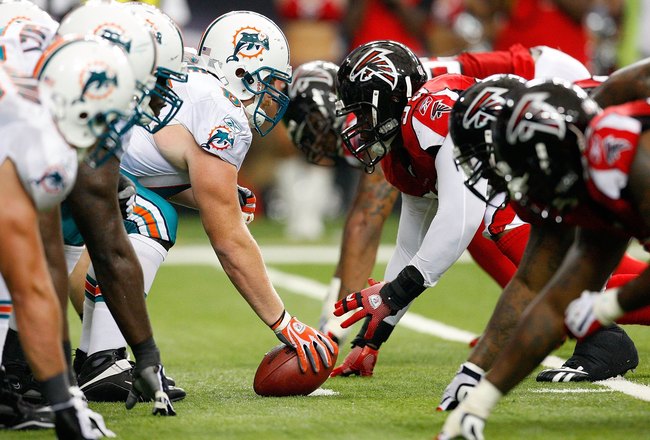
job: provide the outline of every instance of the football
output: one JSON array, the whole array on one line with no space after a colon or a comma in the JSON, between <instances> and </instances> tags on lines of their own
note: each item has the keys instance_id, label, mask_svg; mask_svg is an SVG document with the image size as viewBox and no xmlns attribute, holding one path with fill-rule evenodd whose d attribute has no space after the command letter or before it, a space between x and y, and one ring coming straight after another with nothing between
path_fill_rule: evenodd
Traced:
<instances>
[{"instance_id":1,"label":"football","mask_svg":"<svg viewBox=\"0 0 650 440\"><path fill-rule=\"evenodd\" d=\"M278 397L310 394L326 381L336 362L336 356L333 356L332 365L328 368L321 368L320 372L315 374L310 367L304 374L300 369L296 350L282 344L275 347L265 355L256 372L253 385L255 393L261 396L273 396Z\"/></svg>"}]
</instances>

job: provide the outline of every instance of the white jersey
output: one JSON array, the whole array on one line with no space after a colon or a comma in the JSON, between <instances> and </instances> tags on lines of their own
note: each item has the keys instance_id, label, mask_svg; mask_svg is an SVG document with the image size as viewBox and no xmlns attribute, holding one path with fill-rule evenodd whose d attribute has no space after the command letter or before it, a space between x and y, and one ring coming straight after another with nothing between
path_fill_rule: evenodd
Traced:
<instances>
[{"instance_id":1,"label":"white jersey","mask_svg":"<svg viewBox=\"0 0 650 440\"><path fill-rule=\"evenodd\" d=\"M9 70L25 76L32 76L36 65L43 52L49 45L55 35L58 24L54 22L47 24L42 24L29 21L24 21L21 20L12 22L6 27L2 31L0 35L0 65Z\"/></svg>"},{"instance_id":2,"label":"white jersey","mask_svg":"<svg viewBox=\"0 0 650 440\"><path fill-rule=\"evenodd\" d=\"M23 185L38 209L47 209L61 202L70 191L75 181L78 163L75 150L66 143L57 130L47 109L36 101L37 82L30 78L14 82L4 70L0 68L0 139L0 164L9 159L13 162Z\"/></svg>"},{"instance_id":3,"label":"white jersey","mask_svg":"<svg viewBox=\"0 0 650 440\"><path fill-rule=\"evenodd\" d=\"M169 125L179 124L184 126L193 136L199 147L240 169L252 141L252 133L242 104L222 86L221 82L214 76L202 70L189 71L187 83L174 83L174 90L183 101L183 105ZM188 172L177 169L165 159L156 146L152 134L140 127L135 127L130 141L122 158L121 167L126 171L136 177L143 186L151 188L172 187L190 184Z\"/></svg>"}]
</instances>

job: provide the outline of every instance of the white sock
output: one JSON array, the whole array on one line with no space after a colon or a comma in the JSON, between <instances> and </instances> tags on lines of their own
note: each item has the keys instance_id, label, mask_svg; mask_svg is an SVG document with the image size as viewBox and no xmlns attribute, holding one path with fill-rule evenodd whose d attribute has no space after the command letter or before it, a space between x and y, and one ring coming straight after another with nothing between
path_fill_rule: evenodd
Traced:
<instances>
[{"instance_id":1,"label":"white sock","mask_svg":"<svg viewBox=\"0 0 650 440\"><path fill-rule=\"evenodd\" d=\"M96 298L89 334L88 355L101 351L111 349L115 349L128 346L123 336L104 301L103 297L101 293ZM145 296L147 295L155 278L156 273L167 255L167 251L158 243L146 237L136 234L130 234L129 237L142 268L144 277Z\"/></svg>"}]
</instances>

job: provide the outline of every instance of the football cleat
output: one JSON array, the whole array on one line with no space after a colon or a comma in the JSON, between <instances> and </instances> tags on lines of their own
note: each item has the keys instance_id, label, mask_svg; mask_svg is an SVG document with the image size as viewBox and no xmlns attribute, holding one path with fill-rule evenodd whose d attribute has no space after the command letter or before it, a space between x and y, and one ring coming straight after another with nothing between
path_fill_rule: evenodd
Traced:
<instances>
[{"instance_id":1,"label":"football cleat","mask_svg":"<svg viewBox=\"0 0 650 440\"><path fill-rule=\"evenodd\" d=\"M26 361L19 359L6 360L4 364L6 373L4 374L9 387L12 391L22 395L23 399L28 402L39 405L43 405L45 400L41 392L41 387L34 377L30 368Z\"/></svg>"},{"instance_id":2,"label":"football cleat","mask_svg":"<svg viewBox=\"0 0 650 440\"><path fill-rule=\"evenodd\" d=\"M48 429L54 428L54 414L50 407L35 405L31 404L23 399L21 395L10 390L3 386L0 390L0 429L17 430L25 430Z\"/></svg>"},{"instance_id":3,"label":"football cleat","mask_svg":"<svg viewBox=\"0 0 650 440\"><path fill-rule=\"evenodd\" d=\"M368 346L355 346L347 356L342 364L332 370L330 377L342 376L346 377L351 375L364 376L368 377L373 375L373 370L377 360L378 354L378 350L372 348Z\"/></svg>"},{"instance_id":4,"label":"football cleat","mask_svg":"<svg viewBox=\"0 0 650 440\"><path fill-rule=\"evenodd\" d=\"M106 402L125 402L132 387L134 363L128 360L126 348L121 348L101 351L88 356L82 350L77 350L74 363L74 368L77 373L79 386L89 401ZM171 401L178 401L185 398L186 393L182 388L176 387L174 381L167 378L169 389L168 395Z\"/></svg>"},{"instance_id":5,"label":"football cleat","mask_svg":"<svg viewBox=\"0 0 650 440\"><path fill-rule=\"evenodd\" d=\"M577 342L573 355L560 368L542 370L535 379L539 382L563 382L598 381L622 375L638 366L638 354L634 343L624 331L619 326L611 326L602 329L583 340Z\"/></svg>"}]
</instances>

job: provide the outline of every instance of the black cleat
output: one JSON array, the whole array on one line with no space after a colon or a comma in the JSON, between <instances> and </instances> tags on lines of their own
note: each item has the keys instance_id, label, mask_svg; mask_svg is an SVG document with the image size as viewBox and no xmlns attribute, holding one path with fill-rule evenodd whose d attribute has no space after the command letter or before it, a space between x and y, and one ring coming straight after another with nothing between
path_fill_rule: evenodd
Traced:
<instances>
[{"instance_id":1,"label":"black cleat","mask_svg":"<svg viewBox=\"0 0 650 440\"><path fill-rule=\"evenodd\" d=\"M18 360L11 360L4 363L5 371L5 379L9 386L10 390L21 395L25 401L38 405L43 405L46 403L41 391L41 387L39 382L34 377L29 366L26 361Z\"/></svg>"},{"instance_id":2,"label":"black cleat","mask_svg":"<svg viewBox=\"0 0 650 440\"><path fill-rule=\"evenodd\" d=\"M11 430L25 430L48 429L54 428L54 414L50 407L33 405L23 400L22 396L16 393L6 389L0 389L0 428Z\"/></svg>"},{"instance_id":3,"label":"black cleat","mask_svg":"<svg viewBox=\"0 0 650 440\"><path fill-rule=\"evenodd\" d=\"M628 371L632 370L637 367L639 362L637 350L633 342L625 332L619 327L615 325L600 330L589 337L577 343L572 357L565 362L562 367L555 369L547 369L540 372L536 378L537 382L563 382L598 381L624 375Z\"/></svg>"},{"instance_id":4,"label":"black cleat","mask_svg":"<svg viewBox=\"0 0 650 440\"><path fill-rule=\"evenodd\" d=\"M77 374L79 386L89 401L106 402L125 402L132 387L134 363L128 360L126 347L116 349L100 351L89 356L81 350L76 350L75 359L73 366ZM171 401L178 401L186 398L186 392L181 388L176 387L173 380L167 377L167 383L169 387L168 396Z\"/></svg>"}]
</instances>

